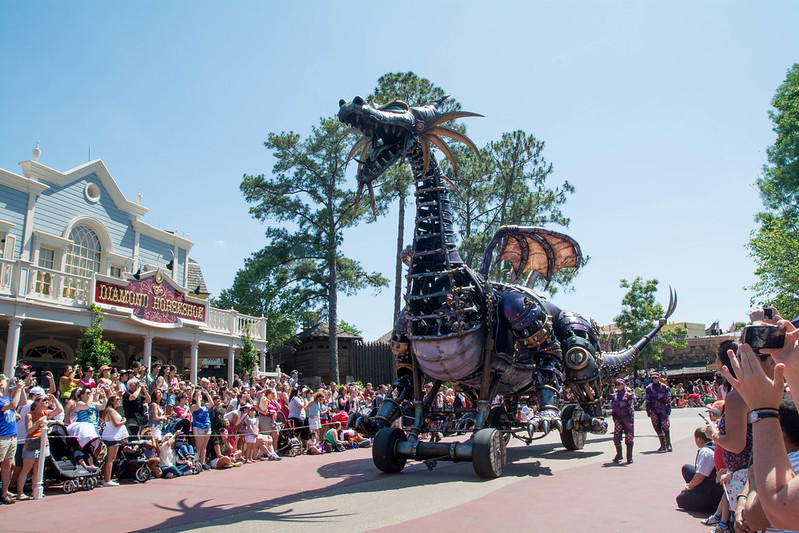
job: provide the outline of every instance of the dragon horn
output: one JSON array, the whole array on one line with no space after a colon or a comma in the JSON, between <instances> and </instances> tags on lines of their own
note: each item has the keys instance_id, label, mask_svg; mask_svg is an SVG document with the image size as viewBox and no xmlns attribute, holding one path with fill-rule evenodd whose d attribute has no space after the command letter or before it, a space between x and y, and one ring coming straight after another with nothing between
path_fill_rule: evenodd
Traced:
<instances>
[{"instance_id":1,"label":"dragon horn","mask_svg":"<svg viewBox=\"0 0 799 533\"><path fill-rule=\"evenodd\" d=\"M632 346L627 347L623 350L618 352L605 353L602 357L602 364L600 370L603 381L607 383L627 374L629 370L628 368L646 346L657 334L666 323L669 317L673 314L676 309L677 301L677 294L670 285L669 289L670 297L668 306L664 315L653 329Z\"/></svg>"},{"instance_id":2,"label":"dragon horn","mask_svg":"<svg viewBox=\"0 0 799 533\"><path fill-rule=\"evenodd\" d=\"M456 119L460 118L473 117L482 117L485 116L477 113L461 111L456 111L442 114L431 119L426 123L426 128L431 128L443 123Z\"/></svg>"},{"instance_id":3,"label":"dragon horn","mask_svg":"<svg viewBox=\"0 0 799 533\"><path fill-rule=\"evenodd\" d=\"M479 152L475 144L466 136L452 129L442 126L438 126L428 130L426 133L429 135L436 135L449 137L457 141L464 143L476 153L480 153Z\"/></svg>"},{"instance_id":4,"label":"dragon horn","mask_svg":"<svg viewBox=\"0 0 799 533\"><path fill-rule=\"evenodd\" d=\"M453 175L457 178L458 173L458 169L456 161L454 157L448 147L440 137L431 134L430 139L443 154L450 162L453 168Z\"/></svg>"}]
</instances>

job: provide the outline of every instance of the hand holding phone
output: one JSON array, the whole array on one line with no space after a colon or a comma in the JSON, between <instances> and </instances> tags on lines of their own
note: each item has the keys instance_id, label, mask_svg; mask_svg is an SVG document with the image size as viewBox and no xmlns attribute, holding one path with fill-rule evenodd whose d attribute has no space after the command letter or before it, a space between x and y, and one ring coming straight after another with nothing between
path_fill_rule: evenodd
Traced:
<instances>
[{"instance_id":1,"label":"hand holding phone","mask_svg":"<svg viewBox=\"0 0 799 533\"><path fill-rule=\"evenodd\" d=\"M768 349L783 348L785 341L785 330L775 325L753 325L744 327L742 335L742 342L749 345L757 354L760 354L760 349Z\"/></svg>"}]
</instances>

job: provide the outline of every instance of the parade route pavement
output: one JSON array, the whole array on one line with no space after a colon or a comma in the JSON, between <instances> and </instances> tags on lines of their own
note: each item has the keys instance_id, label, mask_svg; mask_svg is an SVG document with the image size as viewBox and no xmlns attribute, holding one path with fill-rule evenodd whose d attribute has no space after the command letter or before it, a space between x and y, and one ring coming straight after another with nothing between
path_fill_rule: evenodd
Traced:
<instances>
[{"instance_id":1,"label":"parade route pavement","mask_svg":"<svg viewBox=\"0 0 799 533\"><path fill-rule=\"evenodd\" d=\"M554 433L528 447L515 440L508 448L508 463L503 476L493 480L478 479L470 463L440 463L430 472L424 464L412 462L398 475L381 474L373 465L369 448L318 456L304 456L168 480L158 479L142 485L126 482L116 487L66 495L55 489L48 490L46 499L0 507L0 532L175 531L314 531L337 532L419 530L433 527L437 533L488 529L508 532L537 531L622 532L710 531L699 523L700 516L676 510L675 497L684 485L679 467L694 460L696 452L692 431L704 423L697 415L703 409L679 409L672 412L673 453L654 452L660 444L643 412L636 413L634 464L612 464L613 451L612 434L590 435L582 451L566 451Z\"/></svg>"}]
</instances>

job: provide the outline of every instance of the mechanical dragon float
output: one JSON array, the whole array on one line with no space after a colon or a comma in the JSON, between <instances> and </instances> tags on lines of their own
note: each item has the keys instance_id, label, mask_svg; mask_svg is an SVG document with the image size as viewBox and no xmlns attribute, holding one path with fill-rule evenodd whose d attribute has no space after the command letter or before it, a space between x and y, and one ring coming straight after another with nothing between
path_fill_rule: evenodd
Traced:
<instances>
[{"instance_id":1,"label":"mechanical dragon float","mask_svg":"<svg viewBox=\"0 0 799 533\"><path fill-rule=\"evenodd\" d=\"M356 96L352 102L340 100L338 118L360 136L349 156L358 156L356 207L366 189L374 210L373 182L403 156L411 166L415 182L416 217L413 244L403 257L408 266L406 304L394 326L391 346L397 361L397 378L380 407L351 414L347 425L374 437L373 460L378 469L388 473L401 472L408 459L425 461L431 469L438 461L471 461L478 476L492 479L502 474L506 460L505 446L512 435L528 444L556 428L566 449L575 450L583 448L587 433L606 433L608 424L602 419L601 399L604 385L627 373L634 359L663 326L676 307L676 294L671 289L668 310L651 332L621 352L601 353L595 326L577 313L561 310L532 289L532 282L539 275L549 283L555 272L564 267L580 268L583 260L578 243L567 235L536 227L505 226L499 230L487 246L478 272L468 267L461 258L456 245L448 194L448 183L431 151L431 142L449 159L456 172L456 163L442 136L457 140L478 151L470 139L443 124L457 118L481 116L470 112L443 113L438 109L446 97L420 107L410 107L400 100L379 106ZM431 420L446 421L459 419L452 432L471 435L466 442L425 442L420 439ZM470 401L471 407L434 408L434 398L445 380ZM498 283L487 280L493 260L510 262L512 283ZM578 402L559 409L559 396L565 384ZM536 415L522 422L519 412L527 402L539 405ZM413 427L408 433L392 425L402 415L413 417ZM434 379L432 390L424 395L423 374ZM504 403L491 406L498 394Z\"/></svg>"}]
</instances>

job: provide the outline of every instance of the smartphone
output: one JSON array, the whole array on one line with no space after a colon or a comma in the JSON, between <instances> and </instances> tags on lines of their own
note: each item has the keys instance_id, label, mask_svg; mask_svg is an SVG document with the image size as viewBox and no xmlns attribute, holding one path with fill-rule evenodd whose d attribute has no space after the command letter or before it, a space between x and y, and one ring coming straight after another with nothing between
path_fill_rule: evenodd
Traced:
<instances>
[{"instance_id":1,"label":"smartphone","mask_svg":"<svg viewBox=\"0 0 799 533\"><path fill-rule=\"evenodd\" d=\"M699 412L700 413L697 413L701 418L707 422L708 420L703 413Z\"/></svg>"},{"instance_id":2,"label":"smartphone","mask_svg":"<svg viewBox=\"0 0 799 533\"><path fill-rule=\"evenodd\" d=\"M783 348L785 341L785 330L776 325L753 325L744 327L742 335L742 342L749 345L758 354L760 349L764 349Z\"/></svg>"}]
</instances>

